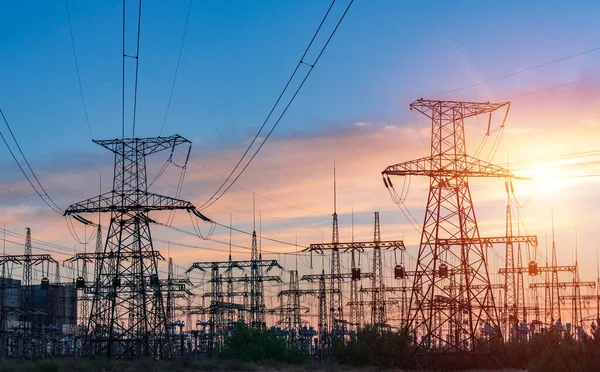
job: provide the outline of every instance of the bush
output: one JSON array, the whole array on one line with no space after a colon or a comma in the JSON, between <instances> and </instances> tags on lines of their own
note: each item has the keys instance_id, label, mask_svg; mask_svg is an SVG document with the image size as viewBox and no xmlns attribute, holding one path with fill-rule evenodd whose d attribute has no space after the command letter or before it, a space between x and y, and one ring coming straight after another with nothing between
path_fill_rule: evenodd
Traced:
<instances>
[{"instance_id":1,"label":"bush","mask_svg":"<svg viewBox=\"0 0 600 372\"><path fill-rule=\"evenodd\" d=\"M407 339L403 332L394 332L387 330L381 330L372 326L368 325L357 332L356 339L344 343L334 337L332 340L332 356L338 363L351 365L357 367L374 366L380 369L394 368L402 366L405 362L408 349L407 346Z\"/></svg>"},{"instance_id":2,"label":"bush","mask_svg":"<svg viewBox=\"0 0 600 372\"><path fill-rule=\"evenodd\" d=\"M307 359L306 352L293 345L289 345L285 339L272 330L249 329L245 324L238 324L234 330L231 336L227 338L221 350L217 352L217 358L223 360L231 360L245 362L256 362L273 361L296 364L305 362Z\"/></svg>"}]
</instances>

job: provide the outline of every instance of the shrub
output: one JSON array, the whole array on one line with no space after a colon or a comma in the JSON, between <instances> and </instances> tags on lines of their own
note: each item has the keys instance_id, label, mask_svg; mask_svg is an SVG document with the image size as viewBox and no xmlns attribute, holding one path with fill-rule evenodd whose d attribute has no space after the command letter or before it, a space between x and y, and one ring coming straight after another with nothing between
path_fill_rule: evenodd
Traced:
<instances>
[{"instance_id":1,"label":"shrub","mask_svg":"<svg viewBox=\"0 0 600 372\"><path fill-rule=\"evenodd\" d=\"M306 352L293 345L289 345L286 340L271 329L267 330L251 329L243 324L238 324L234 330L231 336L227 338L221 350L217 352L217 358L223 360L232 360L244 362L255 362L274 361L295 364L305 362L307 359Z\"/></svg>"}]
</instances>

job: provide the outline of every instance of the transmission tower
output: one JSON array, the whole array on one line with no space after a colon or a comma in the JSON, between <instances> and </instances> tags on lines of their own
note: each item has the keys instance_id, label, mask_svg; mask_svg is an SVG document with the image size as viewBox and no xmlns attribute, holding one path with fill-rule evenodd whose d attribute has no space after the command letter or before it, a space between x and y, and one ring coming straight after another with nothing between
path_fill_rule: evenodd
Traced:
<instances>
[{"instance_id":1,"label":"transmission tower","mask_svg":"<svg viewBox=\"0 0 600 372\"><path fill-rule=\"evenodd\" d=\"M191 146L191 142L178 135L167 137L133 138L106 140L94 140L94 142L114 153L114 177L111 191L72 205L65 211L65 215L77 216L83 213L110 213L111 217L104 250L96 275L87 336L84 343L85 354L89 356L103 355L110 359L150 357L157 359L169 359L173 358L172 347L168 335L167 316L164 304L163 293L158 275L158 260L165 260L154 247L150 232L150 224L154 221L148 216L151 211L187 210L206 222L211 221L197 211L190 202L156 194L148 191L146 160L148 156L167 150L173 151L178 146L186 144Z\"/></svg>"},{"instance_id":2,"label":"transmission tower","mask_svg":"<svg viewBox=\"0 0 600 372\"><path fill-rule=\"evenodd\" d=\"M342 280L339 274L341 274L341 263L340 252L338 247L339 241L339 232L337 210L336 185L335 168L335 162L334 165L334 207L332 233L331 266L331 271L330 288L332 292L330 297L329 320L332 335L336 335L338 337L343 337L343 311L342 288Z\"/></svg>"},{"instance_id":3,"label":"transmission tower","mask_svg":"<svg viewBox=\"0 0 600 372\"><path fill-rule=\"evenodd\" d=\"M166 308L167 320L168 324L174 322L175 318L174 314L175 308L175 297L173 291L168 287L167 294ZM173 262L171 257L169 257L168 262L168 269L167 280L170 288L170 286L174 278L174 273Z\"/></svg>"},{"instance_id":4,"label":"transmission tower","mask_svg":"<svg viewBox=\"0 0 600 372\"><path fill-rule=\"evenodd\" d=\"M492 339L502 339L497 310L495 306L482 239L480 237L468 181L468 177L493 177L510 178L515 176L508 170L467 155L464 128L464 119L482 114L493 112L501 108L508 108L510 103L484 103L428 100L418 99L409 106L430 119L432 124L431 147L430 156L387 167L382 173L386 187L393 187L389 175L407 176L414 175L430 177L429 192L417 262L411 297L408 327L417 347L415 352L474 353L485 351L485 345ZM462 284L454 294L443 288L454 274ZM506 243L510 238L503 237L497 243ZM479 285L481 289L474 289L473 285Z\"/></svg>"},{"instance_id":5,"label":"transmission tower","mask_svg":"<svg viewBox=\"0 0 600 372\"><path fill-rule=\"evenodd\" d=\"M372 322L375 327L382 327L386 324L385 303L385 297L383 277L383 269L382 264L381 249L380 245L381 241L380 227L379 212L374 212L375 216L374 227L374 237L373 260L373 273L372 286L373 290L372 295Z\"/></svg>"},{"instance_id":6,"label":"transmission tower","mask_svg":"<svg viewBox=\"0 0 600 372\"><path fill-rule=\"evenodd\" d=\"M266 327L266 309L264 305L264 294L262 288L262 271L260 266L258 263L261 259L259 254L257 240L256 231L253 230L251 250L251 263L250 290L250 326L254 328L265 329Z\"/></svg>"},{"instance_id":7,"label":"transmission tower","mask_svg":"<svg viewBox=\"0 0 600 372\"><path fill-rule=\"evenodd\" d=\"M33 299L33 295L32 268L33 264L31 256L32 256L31 231L29 227L26 227L26 238L24 252L22 285L24 289L22 291L22 306L24 306L25 319L25 333L27 334L32 331L33 317L31 316L31 312L29 308Z\"/></svg>"},{"instance_id":8,"label":"transmission tower","mask_svg":"<svg viewBox=\"0 0 600 372\"><path fill-rule=\"evenodd\" d=\"M551 296L550 300L551 312L551 322L553 325L557 322L561 322L561 311L559 297L557 261L555 240L554 237L554 225L553 212L552 215L552 244L551 283Z\"/></svg>"},{"instance_id":9,"label":"transmission tower","mask_svg":"<svg viewBox=\"0 0 600 372\"><path fill-rule=\"evenodd\" d=\"M507 333L510 339L518 337L518 314L516 290L515 286L514 259L513 241L507 241L506 245L505 260L505 266L507 270L507 274L505 274L504 303L504 313L506 317ZM505 180L505 186L508 197L508 202L506 206L506 237L513 237L512 226L512 220L509 187L508 180Z\"/></svg>"},{"instance_id":10,"label":"transmission tower","mask_svg":"<svg viewBox=\"0 0 600 372\"><path fill-rule=\"evenodd\" d=\"M353 274L351 278L350 285L350 300L349 304L350 312L350 322L351 326L358 328L362 325L360 322L359 314L358 293L358 284L360 280L360 269L356 265L355 250L351 250L351 271Z\"/></svg>"}]
</instances>

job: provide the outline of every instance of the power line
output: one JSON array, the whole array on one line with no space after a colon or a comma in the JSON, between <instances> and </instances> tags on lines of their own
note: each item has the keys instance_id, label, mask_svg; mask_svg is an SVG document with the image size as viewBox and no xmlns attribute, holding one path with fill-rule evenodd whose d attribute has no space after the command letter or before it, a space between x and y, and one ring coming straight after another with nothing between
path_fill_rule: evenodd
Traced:
<instances>
[{"instance_id":1,"label":"power line","mask_svg":"<svg viewBox=\"0 0 600 372\"><path fill-rule=\"evenodd\" d=\"M547 91L562 87L568 86L585 82L600 78L600 75L596 75L590 77L565 83L533 91L521 94L516 95L509 98L506 100L513 100L513 99L522 97Z\"/></svg>"},{"instance_id":2,"label":"power line","mask_svg":"<svg viewBox=\"0 0 600 372\"><path fill-rule=\"evenodd\" d=\"M576 57L595 51L600 50L600 46L590 49L574 54L564 57L548 62L544 63L528 68L511 73L499 76L486 80L478 82L458 88L447 91L429 96L428 98L438 97L439 96L460 91L502 79L510 77L526 72L530 71L550 65L570 59Z\"/></svg>"},{"instance_id":3,"label":"power line","mask_svg":"<svg viewBox=\"0 0 600 372\"><path fill-rule=\"evenodd\" d=\"M0 113L10 134L29 170L33 178L39 186L39 190L35 185L17 158L7 141L4 135L0 132L0 136L23 175L34 190L46 205L55 212L62 215L61 209L53 200L46 191L40 182L25 156L18 142L15 137L9 124L2 110L0 108Z\"/></svg>"},{"instance_id":4,"label":"power line","mask_svg":"<svg viewBox=\"0 0 600 372\"><path fill-rule=\"evenodd\" d=\"M135 129L136 123L137 105L138 83L139 61L140 39L141 23L142 1L143 0L139 0L138 13L137 42L135 60L135 79L134 96L133 117L132 134L132 138L135 138Z\"/></svg>"},{"instance_id":5,"label":"power line","mask_svg":"<svg viewBox=\"0 0 600 372\"><path fill-rule=\"evenodd\" d=\"M586 157L596 156L600 155L600 150L591 150L589 151L561 155L534 159L515 162L511 162L510 165L511 167L516 166L516 168L520 168L526 165L538 164L553 161L561 161L581 158ZM507 163L503 165L508 165Z\"/></svg>"},{"instance_id":6,"label":"power line","mask_svg":"<svg viewBox=\"0 0 600 372\"><path fill-rule=\"evenodd\" d=\"M275 203L280 204L287 207L299 210L320 216L323 214L321 213L309 210L292 205L279 201L273 199L261 194L249 189L246 187L236 182L236 186L249 192L257 195L265 199ZM205 169L221 178L226 179L226 177L213 170L190 156L190 160L191 160ZM315 218L313 217L303 217L306 218ZM302 218L301 216L296 218Z\"/></svg>"},{"instance_id":7,"label":"power line","mask_svg":"<svg viewBox=\"0 0 600 372\"><path fill-rule=\"evenodd\" d=\"M159 136L161 135L165 125L169 111L172 99L177 77L181 59L183 49L186 36L189 19L191 11L192 0L190 0L189 3L186 19L184 29L177 60L175 71L170 92L168 102L163 121L161 128L159 132Z\"/></svg>"},{"instance_id":8,"label":"power line","mask_svg":"<svg viewBox=\"0 0 600 372\"><path fill-rule=\"evenodd\" d=\"M122 111L122 139L126 138L125 137L125 60L126 56L125 51L125 42L126 30L125 26L126 16L125 17L126 11L126 0L122 0Z\"/></svg>"},{"instance_id":9,"label":"power line","mask_svg":"<svg viewBox=\"0 0 600 372\"><path fill-rule=\"evenodd\" d=\"M68 0L65 0L68 22L70 34L71 43L75 65L79 88L80 95L84 112L87 126L91 138L93 138L91 127L89 120L87 109L84 97L78 62L74 40L73 32L70 13L68 2Z\"/></svg>"},{"instance_id":10,"label":"power line","mask_svg":"<svg viewBox=\"0 0 600 372\"><path fill-rule=\"evenodd\" d=\"M236 165L229 175L209 200L202 205L199 209L205 209L209 207L229 190L244 172L262 148L287 111L301 89L308 78L332 39L351 6L354 0L351 0L315 60L311 65L303 60L307 54L326 19L336 0L334 0L328 9L312 38L308 46L305 50L283 90L256 135ZM287 90L290 84L299 68L303 64L309 66L309 69L302 81L267 135L247 163L232 181L229 181L246 156L262 131L262 130L278 105L282 97ZM228 181L230 184L226 186ZM224 191L220 192L224 187Z\"/></svg>"}]
</instances>

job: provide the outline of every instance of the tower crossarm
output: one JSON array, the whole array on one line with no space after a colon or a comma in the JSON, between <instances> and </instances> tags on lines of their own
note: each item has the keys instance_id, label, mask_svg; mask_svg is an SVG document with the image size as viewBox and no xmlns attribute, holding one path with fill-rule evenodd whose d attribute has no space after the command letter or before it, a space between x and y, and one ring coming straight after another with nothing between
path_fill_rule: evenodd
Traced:
<instances>
[{"instance_id":1,"label":"tower crossarm","mask_svg":"<svg viewBox=\"0 0 600 372\"><path fill-rule=\"evenodd\" d=\"M364 306L371 306L375 303L371 300L364 300L366 301L361 301L349 302L346 304L351 306L353 305ZM399 305L401 300L397 299L388 299L384 301L383 302L387 305Z\"/></svg>"},{"instance_id":2,"label":"tower crossarm","mask_svg":"<svg viewBox=\"0 0 600 372\"><path fill-rule=\"evenodd\" d=\"M427 117L433 119L433 114L435 113L440 116L442 120L460 120L475 116L492 112L505 106L509 107L511 102L501 102L497 103L485 102L472 102L431 100L427 100L420 98L410 104L410 110L415 109Z\"/></svg>"},{"instance_id":3,"label":"tower crossarm","mask_svg":"<svg viewBox=\"0 0 600 372\"><path fill-rule=\"evenodd\" d=\"M309 281L309 282L316 281L317 281L324 277L324 279L328 280L335 276L331 274L307 274L302 276L300 280ZM336 278L340 278L343 280L347 280L352 278L352 274L350 273L343 273L339 274L335 275ZM371 279L373 278L373 274L371 273L361 273L361 278L366 278Z\"/></svg>"},{"instance_id":4,"label":"tower crossarm","mask_svg":"<svg viewBox=\"0 0 600 372\"><path fill-rule=\"evenodd\" d=\"M433 165L440 162L435 160L431 156L413 160L389 166L381 173L386 176L392 175L403 176L413 175L433 177L480 177L493 177L523 179L525 178L515 176L510 170L467 155L449 157L449 155L438 155L453 161L446 163L453 165L445 169L438 169Z\"/></svg>"},{"instance_id":5,"label":"tower crossarm","mask_svg":"<svg viewBox=\"0 0 600 372\"><path fill-rule=\"evenodd\" d=\"M186 210L193 213L205 221L211 221L196 210L193 204L187 201L182 200L149 192L145 192L140 190L128 190L122 195L112 191L85 200L71 205L64 212L65 216L83 213L87 213L110 212L114 211L124 213L142 211L142 212L172 210ZM121 204L121 195L123 199Z\"/></svg>"},{"instance_id":6,"label":"tower crossarm","mask_svg":"<svg viewBox=\"0 0 600 372\"><path fill-rule=\"evenodd\" d=\"M251 295L248 292L244 291L235 291L233 292L227 292L223 294L225 296L242 297ZM213 296L213 294L209 292L205 293L200 296L204 298L209 298Z\"/></svg>"},{"instance_id":7,"label":"tower crossarm","mask_svg":"<svg viewBox=\"0 0 600 372\"><path fill-rule=\"evenodd\" d=\"M275 313L283 311L286 312L297 310L304 310L306 314L310 311L310 307L301 305L299 307L287 306L283 305L285 306L278 306L274 308L266 310L270 313ZM278 320L277 324L280 324L285 322L279 321Z\"/></svg>"},{"instance_id":8,"label":"tower crossarm","mask_svg":"<svg viewBox=\"0 0 600 372\"><path fill-rule=\"evenodd\" d=\"M92 262L95 260L104 260L113 259L117 258L117 252L90 252L88 253L79 253L72 257L65 260L64 262L72 262L82 260L80 261ZM146 251L138 252L126 251L122 251L118 253L118 257L123 260L136 259L142 258L145 259L155 259L164 260L164 258L159 251Z\"/></svg>"},{"instance_id":9,"label":"tower crossarm","mask_svg":"<svg viewBox=\"0 0 600 372\"><path fill-rule=\"evenodd\" d=\"M40 263L45 262L57 263L57 261L51 256L47 254L33 254L29 255L0 255L0 264L11 262L17 264L22 264L26 262L30 262L31 264L36 265Z\"/></svg>"},{"instance_id":10,"label":"tower crossarm","mask_svg":"<svg viewBox=\"0 0 600 372\"><path fill-rule=\"evenodd\" d=\"M398 291L400 292L405 291L412 291L414 287L412 286L401 286L397 287L384 287L383 290L385 292L389 292L394 293ZM359 290L359 291L365 293L379 292L382 290L379 288L368 287L364 287ZM421 290L421 288L417 286L416 290Z\"/></svg>"},{"instance_id":11,"label":"tower crossarm","mask_svg":"<svg viewBox=\"0 0 600 372\"><path fill-rule=\"evenodd\" d=\"M165 137L132 138L101 140L93 140L93 142L121 156L130 152L133 153L137 152L144 156L154 154L169 149L173 149L177 146L186 143L191 144L191 142L182 136L176 134L171 136Z\"/></svg>"},{"instance_id":12,"label":"tower crossarm","mask_svg":"<svg viewBox=\"0 0 600 372\"><path fill-rule=\"evenodd\" d=\"M586 287L595 288L596 286L596 282L592 281L580 281L578 282L564 282L556 283L556 284L558 288L577 287ZM536 288L550 288L554 285L551 283L530 283L529 287L533 289Z\"/></svg>"},{"instance_id":13,"label":"tower crossarm","mask_svg":"<svg viewBox=\"0 0 600 372\"><path fill-rule=\"evenodd\" d=\"M229 261L207 262L194 262L191 266L186 272L187 273L195 269L203 271L217 269L225 269L228 271L234 268L244 269L245 268L250 268L256 265L256 267L267 267L267 272L276 267L282 268L276 260L249 260L247 261Z\"/></svg>"},{"instance_id":14,"label":"tower crossarm","mask_svg":"<svg viewBox=\"0 0 600 372\"><path fill-rule=\"evenodd\" d=\"M450 246L457 245L477 244L479 245L490 246L494 244L502 244L525 243L529 244L533 246L538 246L538 241L537 236L533 235L531 236L487 237L469 238L437 239L438 245L442 247L449 248Z\"/></svg>"},{"instance_id":15,"label":"tower crossarm","mask_svg":"<svg viewBox=\"0 0 600 372\"><path fill-rule=\"evenodd\" d=\"M211 283L214 282L218 280L219 282L226 283L227 281L238 282L250 282L252 279L249 277L244 276L242 277L234 277L228 278L230 277L215 279L211 279L207 282ZM275 281L276 282L282 282L281 278L280 276L272 275L267 275L259 277L261 278L259 279L264 282L268 282L267 281L271 282Z\"/></svg>"},{"instance_id":16,"label":"tower crossarm","mask_svg":"<svg viewBox=\"0 0 600 372\"><path fill-rule=\"evenodd\" d=\"M553 267L549 266L538 266L537 269L539 273L554 272L554 271L559 272L576 272L576 266L557 266ZM527 273L530 269L527 267L518 267L513 269L501 268L499 270L499 274L503 274L516 273L520 274L523 273Z\"/></svg>"},{"instance_id":17,"label":"tower crossarm","mask_svg":"<svg viewBox=\"0 0 600 372\"><path fill-rule=\"evenodd\" d=\"M486 288L495 289L505 289L505 285L503 284L490 284L489 286L483 285L471 285L470 287L475 290L481 290ZM444 288L445 290L460 289L464 288L464 286L445 286Z\"/></svg>"},{"instance_id":18,"label":"tower crossarm","mask_svg":"<svg viewBox=\"0 0 600 372\"><path fill-rule=\"evenodd\" d=\"M308 248L303 249L303 252L308 251L314 251L320 254L322 254L324 250L331 250L335 249L347 251L354 250L364 251L366 249L380 248L383 249L396 249L405 250L405 246L402 240L396 241L367 242L330 243L311 244Z\"/></svg>"},{"instance_id":19,"label":"tower crossarm","mask_svg":"<svg viewBox=\"0 0 600 372\"><path fill-rule=\"evenodd\" d=\"M579 296L571 295L560 295L560 297L561 301L566 300L575 300L580 299L586 301L596 300L600 299L600 295L577 295Z\"/></svg>"},{"instance_id":20,"label":"tower crossarm","mask_svg":"<svg viewBox=\"0 0 600 372\"><path fill-rule=\"evenodd\" d=\"M294 295L298 294L299 295L318 295L319 291L315 289L299 289L297 290L283 290L278 293L278 297L285 296Z\"/></svg>"}]
</instances>

